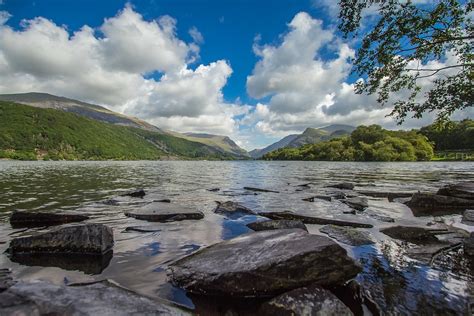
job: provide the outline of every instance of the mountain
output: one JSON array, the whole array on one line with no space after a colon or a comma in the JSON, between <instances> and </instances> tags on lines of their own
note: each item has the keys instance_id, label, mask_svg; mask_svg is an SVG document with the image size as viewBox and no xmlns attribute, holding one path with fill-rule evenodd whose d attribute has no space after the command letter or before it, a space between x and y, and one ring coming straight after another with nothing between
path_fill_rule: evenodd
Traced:
<instances>
[{"instance_id":1,"label":"mountain","mask_svg":"<svg viewBox=\"0 0 474 316\"><path fill-rule=\"evenodd\" d=\"M62 110L36 107L12 102L0 101L0 158L31 160L40 159L89 160L103 160L107 159L120 160L137 160L142 159L151 160L167 158L234 159L230 154L223 153L210 146L148 129L112 124L89 118Z\"/></svg>"},{"instance_id":2,"label":"mountain","mask_svg":"<svg viewBox=\"0 0 474 316\"><path fill-rule=\"evenodd\" d=\"M345 135L347 135L354 131L355 127L347 125L338 124L330 125L318 128L308 128L301 134L295 134L289 135L285 137L279 141L266 147L262 149L256 149L249 152L252 158L259 158L268 153L275 150L286 147L294 147L292 148L300 147L307 144L312 144L328 140Z\"/></svg>"},{"instance_id":3,"label":"mountain","mask_svg":"<svg viewBox=\"0 0 474 316\"><path fill-rule=\"evenodd\" d=\"M186 133L182 134L178 133L174 133L173 135L184 138L188 140L205 144L223 152L224 153L229 153L238 158L248 158L250 157L248 152L237 145L233 140L226 136L215 135L202 133Z\"/></svg>"}]
</instances>

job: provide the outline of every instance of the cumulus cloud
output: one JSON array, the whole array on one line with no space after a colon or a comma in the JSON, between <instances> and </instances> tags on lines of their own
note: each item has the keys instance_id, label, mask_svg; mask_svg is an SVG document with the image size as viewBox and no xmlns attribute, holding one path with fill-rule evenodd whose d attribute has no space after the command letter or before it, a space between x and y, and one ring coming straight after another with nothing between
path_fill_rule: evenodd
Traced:
<instances>
[{"instance_id":1,"label":"cumulus cloud","mask_svg":"<svg viewBox=\"0 0 474 316\"><path fill-rule=\"evenodd\" d=\"M198 44L203 42L203 36L195 27L189 31L195 42L187 43L179 39L176 33L177 21L167 15L154 20L146 20L128 5L115 16L107 19L99 28L93 28L86 25L72 33L64 26L59 26L50 20L40 17L22 22L21 29L17 30L5 24L10 16L7 12L0 12L0 93L39 91L65 96L104 105L114 110L141 118L157 124L161 127L182 131L201 131L231 134L237 131L237 120L233 117L247 111L247 107L226 103L221 91L233 71L227 61L221 60L205 65L198 65L193 70L189 65L197 60L199 51Z\"/></svg>"}]
</instances>

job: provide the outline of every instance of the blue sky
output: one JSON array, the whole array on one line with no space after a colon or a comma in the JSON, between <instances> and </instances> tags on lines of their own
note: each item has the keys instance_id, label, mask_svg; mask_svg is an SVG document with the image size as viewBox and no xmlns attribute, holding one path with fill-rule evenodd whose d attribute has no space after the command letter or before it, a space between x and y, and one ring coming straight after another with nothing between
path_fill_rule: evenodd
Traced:
<instances>
[{"instance_id":1,"label":"blue sky","mask_svg":"<svg viewBox=\"0 0 474 316\"><path fill-rule=\"evenodd\" d=\"M316 127L334 123L342 123L355 125L377 123L389 128L396 128L394 121L385 115L391 110L379 108L373 97L353 95L352 84L358 78L350 74L350 61L358 42L343 40L337 30L337 7L333 1L299 0L260 1L242 0L215 1L211 0L142 0L128 1L106 0L97 1L23 0L3 0L0 6L0 73L0 81L0 93L38 91L57 94L103 105L113 110L141 118L163 128L184 132L205 132L229 135L247 149L264 146L290 133L302 132L306 127ZM432 122L432 115L420 120L408 120L404 128L415 127Z\"/></svg>"}]
</instances>

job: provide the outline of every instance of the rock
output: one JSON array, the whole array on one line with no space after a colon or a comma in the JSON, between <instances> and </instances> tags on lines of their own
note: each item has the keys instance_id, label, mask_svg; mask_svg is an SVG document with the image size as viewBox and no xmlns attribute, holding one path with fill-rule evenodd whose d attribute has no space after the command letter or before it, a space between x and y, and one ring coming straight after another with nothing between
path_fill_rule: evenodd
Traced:
<instances>
[{"instance_id":1,"label":"rock","mask_svg":"<svg viewBox=\"0 0 474 316\"><path fill-rule=\"evenodd\" d=\"M347 190L353 190L355 186L353 183L345 182L341 183L340 183L332 185L327 186L327 187L340 189Z\"/></svg>"},{"instance_id":2,"label":"rock","mask_svg":"<svg viewBox=\"0 0 474 316\"><path fill-rule=\"evenodd\" d=\"M327 225L319 229L320 231L326 234L340 242L353 246L358 246L371 244L375 243L368 232L358 230L353 228L343 227L332 225Z\"/></svg>"},{"instance_id":3,"label":"rock","mask_svg":"<svg viewBox=\"0 0 474 316\"><path fill-rule=\"evenodd\" d=\"M474 256L474 232L471 232L470 236L463 241L464 253L469 256Z\"/></svg>"},{"instance_id":4,"label":"rock","mask_svg":"<svg viewBox=\"0 0 474 316\"><path fill-rule=\"evenodd\" d=\"M108 251L113 247L114 241L112 228L106 226L102 224L79 224L81 225L70 226L58 228L49 232L36 234L31 236L14 238L10 241L9 253L12 255L23 253L31 254L34 253L68 253L91 254L103 254Z\"/></svg>"},{"instance_id":5,"label":"rock","mask_svg":"<svg viewBox=\"0 0 474 316\"><path fill-rule=\"evenodd\" d=\"M334 199L338 200L345 199L347 197L345 193L340 191L339 192L335 192L331 193L331 197Z\"/></svg>"},{"instance_id":6,"label":"rock","mask_svg":"<svg viewBox=\"0 0 474 316\"><path fill-rule=\"evenodd\" d=\"M250 191L262 192L279 193L279 191L270 190L266 189L257 188L253 187L245 187L242 189Z\"/></svg>"},{"instance_id":7,"label":"rock","mask_svg":"<svg viewBox=\"0 0 474 316\"><path fill-rule=\"evenodd\" d=\"M169 203L171 203L171 200L166 198L164 199L158 199L151 201L154 202Z\"/></svg>"},{"instance_id":8,"label":"rock","mask_svg":"<svg viewBox=\"0 0 474 316\"><path fill-rule=\"evenodd\" d=\"M103 204L112 206L116 206L120 205L120 202L118 200L114 199L107 199L102 202Z\"/></svg>"},{"instance_id":9,"label":"rock","mask_svg":"<svg viewBox=\"0 0 474 316\"><path fill-rule=\"evenodd\" d=\"M372 228L374 225L363 223L351 222L347 221L309 216L302 215L291 212L286 211L284 212L262 212L258 215L265 217L276 220L284 219L291 220L299 220L306 224L330 225L345 226L357 227L364 228Z\"/></svg>"},{"instance_id":10,"label":"rock","mask_svg":"<svg viewBox=\"0 0 474 316\"><path fill-rule=\"evenodd\" d=\"M32 282L19 282L0 294L0 315L100 315L109 316L132 315L187 315L188 313L177 308L142 296L113 284L107 281L103 281L96 283L73 286L57 285L44 281L36 281Z\"/></svg>"},{"instance_id":11,"label":"rock","mask_svg":"<svg viewBox=\"0 0 474 316\"><path fill-rule=\"evenodd\" d=\"M462 222L469 225L473 225L474 227L474 210L466 210L463 214Z\"/></svg>"},{"instance_id":12,"label":"rock","mask_svg":"<svg viewBox=\"0 0 474 316\"><path fill-rule=\"evenodd\" d=\"M160 229L155 227L143 226L131 226L125 228L125 231L129 232L131 231L138 232L142 232L146 233L151 232L159 232L162 230Z\"/></svg>"},{"instance_id":13,"label":"rock","mask_svg":"<svg viewBox=\"0 0 474 316\"><path fill-rule=\"evenodd\" d=\"M395 222L395 219L388 216L377 214L376 212L369 210L365 210L364 213L370 217L380 221L385 222L391 223Z\"/></svg>"},{"instance_id":14,"label":"rock","mask_svg":"<svg viewBox=\"0 0 474 316\"><path fill-rule=\"evenodd\" d=\"M11 276L11 269L2 268L1 270L0 268L0 293L4 291L16 283Z\"/></svg>"},{"instance_id":15,"label":"rock","mask_svg":"<svg viewBox=\"0 0 474 316\"><path fill-rule=\"evenodd\" d=\"M397 226L386 228L379 230L383 233L393 238L409 242L415 244L420 244L439 243L439 239L435 237L437 235L449 233L446 229L430 229L419 227Z\"/></svg>"},{"instance_id":16,"label":"rock","mask_svg":"<svg viewBox=\"0 0 474 316\"><path fill-rule=\"evenodd\" d=\"M470 208L474 208L474 200L471 200L454 197L449 196L437 195L430 193L415 193L410 201L405 203L410 207L412 211L415 216L423 216L430 215L434 216L441 215L446 215L459 213L465 210Z\"/></svg>"},{"instance_id":17,"label":"rock","mask_svg":"<svg viewBox=\"0 0 474 316\"><path fill-rule=\"evenodd\" d=\"M348 315L353 315L349 308L343 303L333 294L327 290L317 286L310 286L296 289L278 296L263 304L260 309L259 315L323 315L327 316Z\"/></svg>"},{"instance_id":18,"label":"rock","mask_svg":"<svg viewBox=\"0 0 474 316\"><path fill-rule=\"evenodd\" d=\"M474 182L472 181L470 182L463 182L456 184L447 185L444 187L438 190L437 194L440 195L449 196L459 198L474 200Z\"/></svg>"},{"instance_id":19,"label":"rock","mask_svg":"<svg viewBox=\"0 0 474 316\"><path fill-rule=\"evenodd\" d=\"M15 228L26 227L37 227L58 225L67 223L84 221L90 218L88 216L79 214L63 213L34 212L24 211L14 211L10 217L10 222L11 226Z\"/></svg>"},{"instance_id":20,"label":"rock","mask_svg":"<svg viewBox=\"0 0 474 316\"><path fill-rule=\"evenodd\" d=\"M129 211L125 213L126 216L135 218L140 220L144 220L152 222L167 222L187 220L196 220L204 218L204 214L191 208L174 204L166 203L161 203L152 203L137 209L133 211Z\"/></svg>"},{"instance_id":21,"label":"rock","mask_svg":"<svg viewBox=\"0 0 474 316\"><path fill-rule=\"evenodd\" d=\"M301 221L297 220L267 220L263 221L260 221L247 224L246 226L255 231L271 230L280 229L294 229L298 228L307 231L307 229L305 225Z\"/></svg>"},{"instance_id":22,"label":"rock","mask_svg":"<svg viewBox=\"0 0 474 316\"><path fill-rule=\"evenodd\" d=\"M370 315L378 316L383 314L381 308L375 301L372 296L370 292L365 289L355 280L352 280L343 285L335 287L330 289L344 304L350 308L355 315ZM366 312L369 311L370 313Z\"/></svg>"},{"instance_id":23,"label":"rock","mask_svg":"<svg viewBox=\"0 0 474 316\"><path fill-rule=\"evenodd\" d=\"M216 201L217 205L218 206L214 209L214 213L229 216L233 218L239 217L247 215L257 215L257 213L250 209L244 206L239 203L230 201L222 202L220 202Z\"/></svg>"},{"instance_id":24,"label":"rock","mask_svg":"<svg viewBox=\"0 0 474 316\"><path fill-rule=\"evenodd\" d=\"M367 198L363 197L352 197L354 198L350 198L340 201L351 207L359 211L363 211L369 206Z\"/></svg>"},{"instance_id":25,"label":"rock","mask_svg":"<svg viewBox=\"0 0 474 316\"><path fill-rule=\"evenodd\" d=\"M144 189L140 189L133 191L122 194L120 195L123 196L128 196L138 198L142 198L146 195L146 191L145 193Z\"/></svg>"},{"instance_id":26,"label":"rock","mask_svg":"<svg viewBox=\"0 0 474 316\"><path fill-rule=\"evenodd\" d=\"M173 284L195 294L240 297L270 297L297 288L311 284L323 286L342 283L352 278L361 271L360 267L349 257L344 249L327 237L309 234L300 229L283 229L250 233L210 246L171 264L168 272Z\"/></svg>"},{"instance_id":27,"label":"rock","mask_svg":"<svg viewBox=\"0 0 474 316\"><path fill-rule=\"evenodd\" d=\"M212 188L210 189L206 189L211 192L216 192L220 191L220 188Z\"/></svg>"},{"instance_id":28,"label":"rock","mask_svg":"<svg viewBox=\"0 0 474 316\"><path fill-rule=\"evenodd\" d=\"M318 196L315 196L307 198L302 199L303 201L314 202L315 199L325 200L326 201L330 201L332 200L331 196L320 195L316 195Z\"/></svg>"},{"instance_id":29,"label":"rock","mask_svg":"<svg viewBox=\"0 0 474 316\"><path fill-rule=\"evenodd\" d=\"M392 192L374 191L370 191L358 190L357 193L367 196L382 198L386 198L391 202L392 202L396 199L401 198L411 198L415 192Z\"/></svg>"}]
</instances>

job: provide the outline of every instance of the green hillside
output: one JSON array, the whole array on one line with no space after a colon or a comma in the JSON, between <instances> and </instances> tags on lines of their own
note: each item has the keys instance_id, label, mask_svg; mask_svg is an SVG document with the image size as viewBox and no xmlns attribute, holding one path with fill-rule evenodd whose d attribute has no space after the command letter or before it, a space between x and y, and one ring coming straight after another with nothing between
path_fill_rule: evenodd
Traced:
<instances>
[{"instance_id":1,"label":"green hillside","mask_svg":"<svg viewBox=\"0 0 474 316\"><path fill-rule=\"evenodd\" d=\"M59 110L37 108L12 102L0 101L0 158L20 159L24 160L47 159L86 160L104 160L111 159L118 160L159 159L165 156L173 156L185 158L224 159L231 158L208 146L172 136L136 128L109 124Z\"/></svg>"}]
</instances>

